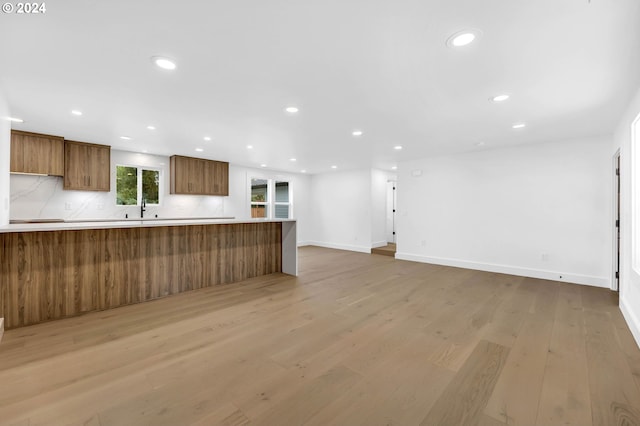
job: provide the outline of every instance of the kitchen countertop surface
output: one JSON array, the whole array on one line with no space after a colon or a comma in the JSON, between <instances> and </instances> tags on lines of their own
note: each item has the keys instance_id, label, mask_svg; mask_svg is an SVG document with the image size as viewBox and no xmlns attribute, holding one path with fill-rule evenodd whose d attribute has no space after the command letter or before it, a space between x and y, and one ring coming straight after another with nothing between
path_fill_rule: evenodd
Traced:
<instances>
[{"instance_id":1,"label":"kitchen countertop surface","mask_svg":"<svg viewBox=\"0 0 640 426\"><path fill-rule=\"evenodd\" d=\"M295 222L295 219L249 219L242 220L231 217L211 217L207 218L178 218L112 219L74 219L61 221L60 219L42 219L24 220L19 222L15 219L10 225L0 226L0 233L27 232L69 230L144 227L178 226L193 225L218 224L256 223L267 222Z\"/></svg>"}]
</instances>

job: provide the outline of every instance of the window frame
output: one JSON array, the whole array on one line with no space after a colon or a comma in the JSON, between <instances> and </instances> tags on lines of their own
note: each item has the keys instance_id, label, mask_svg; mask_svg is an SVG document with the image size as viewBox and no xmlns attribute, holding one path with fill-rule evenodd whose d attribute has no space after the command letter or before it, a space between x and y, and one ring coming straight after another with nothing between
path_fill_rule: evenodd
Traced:
<instances>
[{"instance_id":1,"label":"window frame","mask_svg":"<svg viewBox=\"0 0 640 426\"><path fill-rule=\"evenodd\" d=\"M291 183L289 180L277 179L273 179L273 195L274 193L273 201L273 219L290 219L293 217L293 213L292 208L293 210L292 196ZM276 189L278 183L287 183L288 198L288 202L280 202L276 201ZM288 218L276 218L276 206L288 206Z\"/></svg>"},{"instance_id":2,"label":"window frame","mask_svg":"<svg viewBox=\"0 0 640 426\"><path fill-rule=\"evenodd\" d=\"M294 208L292 184L291 179L276 176L276 177L257 174L249 174L248 179L249 217L253 219L262 219L266 220L279 219L284 220L289 219L293 219ZM253 180L261 180L267 182L267 187L266 200L263 202L252 201L252 196ZM276 202L276 184L281 182L286 182L288 185L288 202ZM254 218L252 215L251 210L254 205L265 205L266 217L260 218ZM277 205L284 205L288 206L288 218L275 218L275 210Z\"/></svg>"},{"instance_id":3,"label":"window frame","mask_svg":"<svg viewBox=\"0 0 640 426\"><path fill-rule=\"evenodd\" d=\"M158 207L162 205L163 197L163 168L142 165L117 163L115 166L115 176L116 180L115 185L115 200L116 206L141 206L142 196L142 176L143 170L158 172L158 203L150 203L146 200L146 206L151 206ZM136 179L137 197L135 205L129 204L118 204L117 171L119 166L120 167L136 168L137 172Z\"/></svg>"}]
</instances>

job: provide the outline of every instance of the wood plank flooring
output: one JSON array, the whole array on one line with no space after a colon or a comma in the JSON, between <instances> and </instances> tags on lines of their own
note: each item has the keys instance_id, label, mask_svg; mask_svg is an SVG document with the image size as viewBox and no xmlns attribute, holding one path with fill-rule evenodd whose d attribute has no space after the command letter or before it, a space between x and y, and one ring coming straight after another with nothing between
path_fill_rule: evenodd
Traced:
<instances>
[{"instance_id":1,"label":"wood plank flooring","mask_svg":"<svg viewBox=\"0 0 640 426\"><path fill-rule=\"evenodd\" d=\"M300 277L273 274L223 286L196 290L141 304L6 331L0 346L0 425L474 425L481 426L530 425L640 425L640 353L617 307L617 295L608 290L541 280L402 261L389 257L311 247L300 248Z\"/></svg>"},{"instance_id":2,"label":"wood plank flooring","mask_svg":"<svg viewBox=\"0 0 640 426\"><path fill-rule=\"evenodd\" d=\"M385 246L379 247L371 249L371 254L376 254L394 257L396 252L396 244L394 243L389 243Z\"/></svg>"}]
</instances>

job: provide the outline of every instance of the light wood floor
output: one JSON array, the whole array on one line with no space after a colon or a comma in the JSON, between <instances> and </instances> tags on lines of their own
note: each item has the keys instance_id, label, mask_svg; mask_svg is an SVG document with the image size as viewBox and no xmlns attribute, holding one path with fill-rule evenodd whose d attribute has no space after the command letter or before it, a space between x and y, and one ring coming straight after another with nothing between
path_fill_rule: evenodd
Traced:
<instances>
[{"instance_id":1,"label":"light wood floor","mask_svg":"<svg viewBox=\"0 0 640 426\"><path fill-rule=\"evenodd\" d=\"M389 243L385 246L384 246L376 248L372 248L371 251L372 254L376 254L390 256L395 256L396 250L396 244L394 243Z\"/></svg>"},{"instance_id":2,"label":"light wood floor","mask_svg":"<svg viewBox=\"0 0 640 426\"><path fill-rule=\"evenodd\" d=\"M493 425L640 425L640 353L617 307L617 295L607 290L525 278L394 260L388 257L309 247L300 249L300 277L277 274L227 286L182 294L161 300L5 332L0 348L0 424L35 425L190 425Z\"/></svg>"}]
</instances>

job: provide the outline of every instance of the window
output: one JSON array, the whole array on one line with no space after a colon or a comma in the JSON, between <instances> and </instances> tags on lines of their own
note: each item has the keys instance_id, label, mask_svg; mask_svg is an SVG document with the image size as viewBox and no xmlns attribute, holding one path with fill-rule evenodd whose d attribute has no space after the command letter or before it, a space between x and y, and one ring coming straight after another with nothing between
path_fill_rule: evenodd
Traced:
<instances>
[{"instance_id":1,"label":"window","mask_svg":"<svg viewBox=\"0 0 640 426\"><path fill-rule=\"evenodd\" d=\"M116 205L140 205L144 197L146 204L152 205L156 205L160 204L160 171L152 169L144 169L140 167L118 165L116 168Z\"/></svg>"},{"instance_id":2,"label":"window","mask_svg":"<svg viewBox=\"0 0 640 426\"><path fill-rule=\"evenodd\" d=\"M292 217L292 206L289 182L277 180L258 178L251 178L251 218L269 218L286 219Z\"/></svg>"},{"instance_id":3,"label":"window","mask_svg":"<svg viewBox=\"0 0 640 426\"><path fill-rule=\"evenodd\" d=\"M251 179L251 218L268 218L268 213L269 197L268 188L268 181L263 179Z\"/></svg>"},{"instance_id":4,"label":"window","mask_svg":"<svg viewBox=\"0 0 640 426\"><path fill-rule=\"evenodd\" d=\"M289 183L285 182L275 181L275 193L274 216L275 218L284 219L289 218L289 211L290 207L289 202Z\"/></svg>"}]
</instances>

